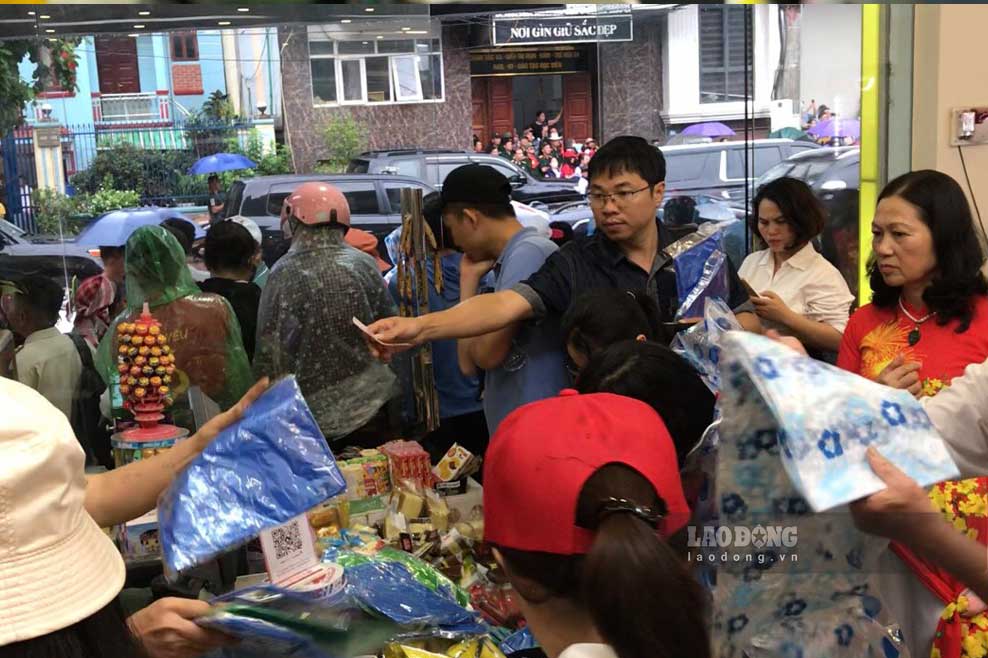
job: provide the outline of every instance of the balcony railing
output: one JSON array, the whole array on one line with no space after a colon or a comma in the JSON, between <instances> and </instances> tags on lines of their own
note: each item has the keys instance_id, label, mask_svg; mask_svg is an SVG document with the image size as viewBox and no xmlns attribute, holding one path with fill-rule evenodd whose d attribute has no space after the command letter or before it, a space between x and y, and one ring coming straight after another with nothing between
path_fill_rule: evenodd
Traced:
<instances>
[{"instance_id":1,"label":"balcony railing","mask_svg":"<svg viewBox=\"0 0 988 658\"><path fill-rule=\"evenodd\" d=\"M93 109L95 122L99 125L118 124L171 123L173 119L170 98L165 94L158 92L149 92L145 93L119 94L93 94Z\"/></svg>"}]
</instances>

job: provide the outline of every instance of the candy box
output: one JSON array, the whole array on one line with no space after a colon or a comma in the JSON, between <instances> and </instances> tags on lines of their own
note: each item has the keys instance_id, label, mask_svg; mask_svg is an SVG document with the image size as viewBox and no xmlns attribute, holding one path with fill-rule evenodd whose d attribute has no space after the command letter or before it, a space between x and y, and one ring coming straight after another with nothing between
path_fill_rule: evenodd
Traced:
<instances>
[{"instance_id":1,"label":"candy box","mask_svg":"<svg viewBox=\"0 0 988 658\"><path fill-rule=\"evenodd\" d=\"M448 482L457 479L466 472L471 465L475 458L474 455L464 448L454 443L433 470L433 472L439 482Z\"/></svg>"},{"instance_id":2,"label":"candy box","mask_svg":"<svg viewBox=\"0 0 988 658\"><path fill-rule=\"evenodd\" d=\"M141 560L151 558L156 558L160 556L160 546L157 510L152 511L127 523L121 527L120 544L123 555L128 560Z\"/></svg>"}]
</instances>

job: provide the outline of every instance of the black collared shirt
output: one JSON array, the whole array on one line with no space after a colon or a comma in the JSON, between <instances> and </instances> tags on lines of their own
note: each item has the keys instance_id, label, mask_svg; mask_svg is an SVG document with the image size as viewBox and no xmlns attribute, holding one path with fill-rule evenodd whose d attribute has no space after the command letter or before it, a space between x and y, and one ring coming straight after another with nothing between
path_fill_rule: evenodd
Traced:
<instances>
[{"instance_id":1,"label":"black collared shirt","mask_svg":"<svg viewBox=\"0 0 988 658\"><path fill-rule=\"evenodd\" d=\"M617 245L600 232L586 238L572 241L548 258L542 267L527 280L513 288L531 304L538 319L549 314L560 316L567 310L574 296L594 288L615 288L625 290L645 290L659 305L661 323L672 323L679 306L676 275L672 259L661 251L673 241L661 222L659 228L660 249L649 273L629 260ZM727 261L730 296L726 303L736 312L753 312L753 308L734 267Z\"/></svg>"}]
</instances>

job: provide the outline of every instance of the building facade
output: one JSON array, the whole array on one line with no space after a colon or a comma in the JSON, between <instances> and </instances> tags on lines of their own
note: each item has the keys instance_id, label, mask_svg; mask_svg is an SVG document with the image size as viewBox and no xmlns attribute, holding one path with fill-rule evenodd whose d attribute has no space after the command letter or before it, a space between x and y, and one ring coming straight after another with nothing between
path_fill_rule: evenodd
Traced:
<instances>
[{"instance_id":1,"label":"building facade","mask_svg":"<svg viewBox=\"0 0 988 658\"><path fill-rule=\"evenodd\" d=\"M282 27L279 33L287 131L299 171L310 171L327 153L325 127L333 117L347 115L365 124L368 149L471 149L474 137L486 144L493 134L524 130L541 110L551 119L560 114L556 127L567 142L631 134L662 142L691 124L718 120L743 133L746 114L750 114L755 137L762 137L775 127L797 124L799 111L812 99L838 108L844 116L856 116L859 24L854 7L805 6L794 13L775 5L567 5L561 8L459 17L380 17L321 25ZM840 66L834 76L809 67L827 40L842 52L829 62Z\"/></svg>"},{"instance_id":2,"label":"building facade","mask_svg":"<svg viewBox=\"0 0 988 658\"><path fill-rule=\"evenodd\" d=\"M29 121L49 117L63 125L169 125L194 116L214 91L226 94L238 115L247 118L259 117L261 108L269 115L281 115L280 69L275 28L251 27L233 30L196 30L146 34L85 36L75 50L78 56L77 87L74 91L51 88L41 93L24 109ZM34 65L26 58L19 64L22 80L31 81Z\"/></svg>"},{"instance_id":3,"label":"building facade","mask_svg":"<svg viewBox=\"0 0 988 658\"><path fill-rule=\"evenodd\" d=\"M350 115L366 128L368 149L385 149L410 146L433 148L464 148L468 147L471 102L466 28L452 24L444 25L434 19L415 17L398 20L377 19L361 22L285 27L279 29L279 48L282 54L281 75L284 92L285 134L299 172L311 171L328 152L325 129L331 118Z\"/></svg>"}]
</instances>

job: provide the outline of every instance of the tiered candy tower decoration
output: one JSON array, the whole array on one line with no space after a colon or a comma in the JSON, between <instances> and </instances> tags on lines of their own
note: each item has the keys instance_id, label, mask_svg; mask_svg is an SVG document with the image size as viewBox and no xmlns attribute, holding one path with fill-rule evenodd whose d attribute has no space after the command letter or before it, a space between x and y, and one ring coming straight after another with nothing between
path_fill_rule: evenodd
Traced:
<instances>
[{"instance_id":1,"label":"tiered candy tower decoration","mask_svg":"<svg viewBox=\"0 0 988 658\"><path fill-rule=\"evenodd\" d=\"M162 432L174 433L175 427L158 425L164 417L162 411L172 404L171 389L172 379L175 372L175 362L174 355L160 324L151 314L146 302L141 314L135 322L122 322L117 326L118 361L118 371L120 375L120 392L124 400L124 408L131 412L141 429L130 431L140 438L149 439Z\"/></svg>"}]
</instances>

